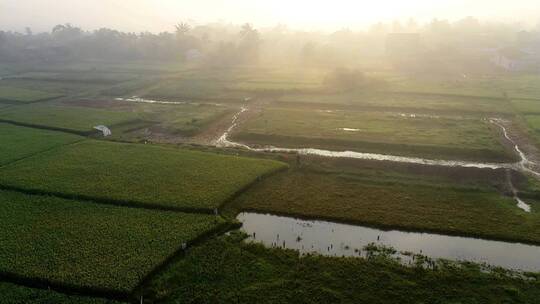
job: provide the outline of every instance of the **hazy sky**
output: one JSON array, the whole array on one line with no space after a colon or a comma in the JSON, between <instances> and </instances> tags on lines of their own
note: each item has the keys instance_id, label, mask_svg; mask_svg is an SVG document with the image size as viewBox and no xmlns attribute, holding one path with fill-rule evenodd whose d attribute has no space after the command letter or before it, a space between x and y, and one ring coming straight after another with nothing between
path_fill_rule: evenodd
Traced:
<instances>
[{"instance_id":1,"label":"hazy sky","mask_svg":"<svg viewBox=\"0 0 540 304\"><path fill-rule=\"evenodd\" d=\"M182 20L194 20L200 23L219 21L238 23L250 22L258 26L267 26L283 23L295 28L336 30L344 27L357 28L380 21L405 20L412 16L421 22L435 18L441 18L454 20L473 15L482 19L492 19L510 22L520 22L528 24L538 24L540 20L540 0L372 0L368 1L356 0L334 0L328 1L306 0L128 0L0 0L0 30L23 30L25 26L30 26L36 31L50 30L55 24L68 22L86 29L94 29L100 27L109 27L127 31L150 31L154 32L170 30L175 23Z\"/></svg>"}]
</instances>

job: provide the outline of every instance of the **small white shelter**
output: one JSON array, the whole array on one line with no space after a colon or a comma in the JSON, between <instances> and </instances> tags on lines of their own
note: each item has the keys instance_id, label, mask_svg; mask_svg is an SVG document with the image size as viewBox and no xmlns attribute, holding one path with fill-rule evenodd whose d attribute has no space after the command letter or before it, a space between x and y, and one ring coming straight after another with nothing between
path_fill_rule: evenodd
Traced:
<instances>
[{"instance_id":1,"label":"small white shelter","mask_svg":"<svg viewBox=\"0 0 540 304\"><path fill-rule=\"evenodd\" d=\"M112 135L112 133L110 129L106 126L102 125L99 125L94 127L94 129L95 129L102 132L103 136L106 137Z\"/></svg>"}]
</instances>

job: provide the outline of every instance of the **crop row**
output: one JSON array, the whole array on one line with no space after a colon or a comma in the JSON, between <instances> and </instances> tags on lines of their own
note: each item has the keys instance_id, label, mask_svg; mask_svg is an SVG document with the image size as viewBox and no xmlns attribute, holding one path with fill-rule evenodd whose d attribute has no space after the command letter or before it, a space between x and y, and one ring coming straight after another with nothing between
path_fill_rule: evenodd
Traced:
<instances>
[{"instance_id":1,"label":"crop row","mask_svg":"<svg viewBox=\"0 0 540 304\"><path fill-rule=\"evenodd\" d=\"M1 165L39 153L59 146L75 142L82 139L82 137L74 135L44 130L21 127L0 123L0 153L0 165Z\"/></svg>"},{"instance_id":2,"label":"crop row","mask_svg":"<svg viewBox=\"0 0 540 304\"><path fill-rule=\"evenodd\" d=\"M92 130L95 125L104 125L111 126L135 120L137 115L130 113L78 107L58 106L39 104L39 105L11 107L0 112L0 119L6 121L35 126L43 127L47 127L52 129L69 130L77 132L87 132Z\"/></svg>"},{"instance_id":3,"label":"crop row","mask_svg":"<svg viewBox=\"0 0 540 304\"><path fill-rule=\"evenodd\" d=\"M90 198L100 200L108 200L119 203L163 207L171 209L205 209L209 211L219 207L223 202L258 178L273 171L284 168L284 164L280 162L222 155L154 146L89 140L47 152L2 168L0 175L0 186L36 192L42 192L58 194L72 198Z\"/></svg>"},{"instance_id":4,"label":"crop row","mask_svg":"<svg viewBox=\"0 0 540 304\"><path fill-rule=\"evenodd\" d=\"M5 86L0 86L0 101L10 102L17 103L27 103L55 98L61 96L58 94L51 93L40 91L20 88Z\"/></svg>"},{"instance_id":5,"label":"crop row","mask_svg":"<svg viewBox=\"0 0 540 304\"><path fill-rule=\"evenodd\" d=\"M201 235L225 223L220 217L209 215L201 215L118 207L63 199L45 196L35 196L14 192L0 191L0 272L3 276L17 280L25 280L33 284L50 284L78 290L93 291L106 294L129 294L145 277L177 252L183 244L187 244Z\"/></svg>"}]
</instances>

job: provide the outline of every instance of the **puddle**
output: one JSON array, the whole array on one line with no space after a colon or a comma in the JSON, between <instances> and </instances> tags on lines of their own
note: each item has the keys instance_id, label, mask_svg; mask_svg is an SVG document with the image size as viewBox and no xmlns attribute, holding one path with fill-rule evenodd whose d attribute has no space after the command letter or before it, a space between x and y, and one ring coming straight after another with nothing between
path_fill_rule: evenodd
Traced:
<instances>
[{"instance_id":1,"label":"puddle","mask_svg":"<svg viewBox=\"0 0 540 304\"><path fill-rule=\"evenodd\" d=\"M242 213L237 217L243 224L242 230L249 235L251 240L261 243L269 247L279 247L297 250L303 254L312 253L317 253L328 256L334 256L365 257L367 253L363 248L370 244L392 247L399 252L410 252L423 255L435 259L441 258L457 261L467 261L492 265L514 270L540 272L540 246L463 237L448 236L438 234L406 232L395 230L387 231L359 226L322 221L314 221L302 220L289 217L251 213ZM411 255L397 254L405 264L412 260Z\"/></svg>"}]
</instances>

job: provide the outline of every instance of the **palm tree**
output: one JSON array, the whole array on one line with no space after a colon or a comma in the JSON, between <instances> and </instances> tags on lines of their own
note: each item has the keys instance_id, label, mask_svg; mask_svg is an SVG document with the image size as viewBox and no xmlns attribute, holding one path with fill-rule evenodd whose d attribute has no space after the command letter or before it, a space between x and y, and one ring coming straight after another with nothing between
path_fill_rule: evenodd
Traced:
<instances>
[{"instance_id":1,"label":"palm tree","mask_svg":"<svg viewBox=\"0 0 540 304\"><path fill-rule=\"evenodd\" d=\"M184 36L191 30L191 26L187 23L183 22L176 24L175 27L177 36L182 37L180 36Z\"/></svg>"},{"instance_id":2,"label":"palm tree","mask_svg":"<svg viewBox=\"0 0 540 304\"><path fill-rule=\"evenodd\" d=\"M248 37L252 35L257 32L250 23L245 23L242 27L240 34L243 37Z\"/></svg>"}]
</instances>

